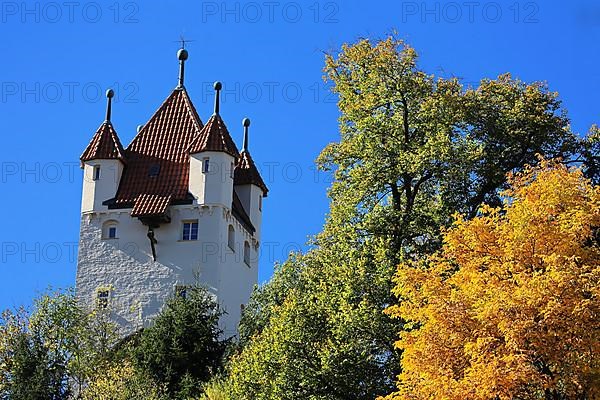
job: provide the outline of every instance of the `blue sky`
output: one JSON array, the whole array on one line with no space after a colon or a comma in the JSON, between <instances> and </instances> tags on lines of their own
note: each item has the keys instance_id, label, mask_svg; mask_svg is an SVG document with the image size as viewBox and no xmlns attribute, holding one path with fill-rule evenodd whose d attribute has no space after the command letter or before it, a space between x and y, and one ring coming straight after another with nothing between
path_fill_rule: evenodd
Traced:
<instances>
[{"instance_id":1,"label":"blue sky","mask_svg":"<svg viewBox=\"0 0 600 400\"><path fill-rule=\"evenodd\" d=\"M186 68L186 86L204 122L212 114L212 81L221 80L224 84L221 113L237 143L241 144L243 116L252 118L250 148L271 191L264 205L263 254L260 263L260 281L270 277L275 260L284 260L288 252L302 246L310 235L320 231L328 205L326 193L330 177L315 172L313 161L324 146L338 138L336 104L322 80L323 54L362 37L380 38L395 30L418 50L424 70L444 76L458 76L470 83L508 71L526 81L544 80L561 96L576 132L585 132L592 123L600 121L600 4L596 1L468 1L462 2L408 1L279 1L244 2L220 1L0 2L0 114L2 143L0 154L0 309L27 303L47 286L62 287L74 285L82 176L77 160L105 115L104 89L111 87L116 91L112 119L124 144L129 143L138 125L146 121L177 84L177 40L182 34L193 41L187 45L190 55Z\"/></svg>"}]
</instances>

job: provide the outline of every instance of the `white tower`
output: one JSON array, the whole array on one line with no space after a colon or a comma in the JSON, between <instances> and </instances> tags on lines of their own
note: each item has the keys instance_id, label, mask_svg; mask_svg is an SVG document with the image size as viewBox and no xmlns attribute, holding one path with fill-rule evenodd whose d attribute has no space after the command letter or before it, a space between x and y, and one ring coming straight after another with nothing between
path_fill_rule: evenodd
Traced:
<instances>
[{"instance_id":1,"label":"white tower","mask_svg":"<svg viewBox=\"0 0 600 400\"><path fill-rule=\"evenodd\" d=\"M262 198L268 191L245 147L240 154L219 113L219 92L222 84L216 83L215 112L204 126L184 87L184 64L188 57L187 50L178 51L180 66L179 84L134 138L127 148L123 148L110 120L112 91L107 92L108 102L106 121L101 125L81 157L84 174L79 252L76 284L78 299L91 307L109 307L125 334L147 325L171 296L185 293L185 287L198 283L208 288L226 312L221 321L226 336L235 335L242 306L247 302L258 277L258 251L260 236Z\"/></svg>"}]
</instances>

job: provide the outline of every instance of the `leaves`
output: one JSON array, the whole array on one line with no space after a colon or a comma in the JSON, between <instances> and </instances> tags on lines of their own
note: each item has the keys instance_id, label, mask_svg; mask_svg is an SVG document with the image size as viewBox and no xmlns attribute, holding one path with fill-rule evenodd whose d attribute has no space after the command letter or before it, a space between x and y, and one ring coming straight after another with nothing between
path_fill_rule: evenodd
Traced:
<instances>
[{"instance_id":1,"label":"leaves","mask_svg":"<svg viewBox=\"0 0 600 400\"><path fill-rule=\"evenodd\" d=\"M394 292L401 301L387 310L390 315L411 321L416 329L402 332L397 347L403 351L402 367L397 390L389 399L423 399L436 398L459 399L548 399L600 399L600 287L600 249L594 233L600 223L600 190L583 177L581 170L569 170L558 162L542 161L538 167L527 167L523 172L512 175L502 208L483 207L479 216L470 221L460 220L446 233L442 251L421 260L399 266Z\"/></svg>"},{"instance_id":2,"label":"leaves","mask_svg":"<svg viewBox=\"0 0 600 400\"><path fill-rule=\"evenodd\" d=\"M147 374L157 383L164 384L170 396L177 398L184 398L200 395L202 383L209 381L212 376L220 370L226 343L221 337L222 333L218 326L218 320L222 313L214 299L206 290L198 286L186 288L186 297L175 297L169 300L161 312L154 321L152 326L142 331L132 347L132 353L136 369Z\"/></svg>"},{"instance_id":3,"label":"leaves","mask_svg":"<svg viewBox=\"0 0 600 400\"><path fill-rule=\"evenodd\" d=\"M391 294L393 273L399 262L423 257L441 247L443 230L451 225L456 211L472 218L482 200L497 204L506 185L506 173L520 171L526 162L537 163L536 154L569 158L582 151L581 142L568 130L568 121L556 94L540 83L526 84L505 74L493 80L483 80L478 89L465 89L459 80L435 77L420 70L416 51L402 41L391 37L376 42L366 39L343 46L340 52L326 56L325 77L333 83L340 111L340 141L327 145L317 160L319 168L333 172L335 179L329 191L331 206L323 231L312 240L312 248L307 254L295 255L277 269L272 280L256 291L242 319L240 348L230 363L227 385L237 399L371 399L391 391L396 377L400 372L399 353L392 345L396 332L403 326L404 320L392 320L382 311L394 302ZM438 282L427 280L427 267L405 272L411 281L425 286L408 291L416 304L431 302L419 290L435 291L444 288L441 276ZM457 364L447 368L449 378L461 368L463 360L447 349L442 355ZM433 331L431 338L453 345L458 337L437 337ZM442 277L451 275L457 267L456 262L440 273ZM414 358L433 361L431 354L417 354ZM414 319L412 326L418 328L422 320ZM516 360L503 360L512 366ZM494 345L483 341L480 346Z\"/></svg>"}]
</instances>

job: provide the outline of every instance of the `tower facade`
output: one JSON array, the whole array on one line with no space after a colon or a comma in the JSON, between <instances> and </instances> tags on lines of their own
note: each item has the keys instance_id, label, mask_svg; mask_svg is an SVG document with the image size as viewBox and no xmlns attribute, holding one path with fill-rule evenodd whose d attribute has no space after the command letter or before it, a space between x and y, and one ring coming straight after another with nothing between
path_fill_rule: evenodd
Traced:
<instances>
[{"instance_id":1,"label":"tower facade","mask_svg":"<svg viewBox=\"0 0 600 400\"><path fill-rule=\"evenodd\" d=\"M111 121L111 105L112 91L107 92L108 102L106 120L101 124L81 157L81 164L84 171L76 291L81 302L92 307L109 308L125 333L147 326L170 297L178 295L185 296L186 287L197 284L204 286L213 294L225 312L220 322L226 336L235 335L243 307L258 279L258 255L262 214L262 201L268 191L245 145L240 153L220 114L219 103L220 83L216 83L215 107L213 115L203 124L183 84L183 69L188 51L179 50L180 67L179 84L137 134L128 146L124 148ZM246 143L249 121L244 123Z\"/></svg>"}]
</instances>

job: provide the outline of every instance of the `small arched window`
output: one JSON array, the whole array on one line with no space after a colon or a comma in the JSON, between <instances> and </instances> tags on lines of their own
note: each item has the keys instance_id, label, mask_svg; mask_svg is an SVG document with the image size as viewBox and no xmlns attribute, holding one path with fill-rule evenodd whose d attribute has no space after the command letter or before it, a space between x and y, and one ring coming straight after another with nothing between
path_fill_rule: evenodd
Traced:
<instances>
[{"instance_id":1,"label":"small arched window","mask_svg":"<svg viewBox=\"0 0 600 400\"><path fill-rule=\"evenodd\" d=\"M118 238L117 233L118 235L118 225L117 221L111 220L107 221L103 224L102 234L102 238L105 239L116 239Z\"/></svg>"},{"instance_id":2,"label":"small arched window","mask_svg":"<svg viewBox=\"0 0 600 400\"><path fill-rule=\"evenodd\" d=\"M233 251L235 251L235 230L233 226L234 225L229 225L228 230L228 247Z\"/></svg>"},{"instance_id":3,"label":"small arched window","mask_svg":"<svg viewBox=\"0 0 600 400\"><path fill-rule=\"evenodd\" d=\"M246 265L250 267L250 245L247 240L244 243L244 261L246 264Z\"/></svg>"}]
</instances>

